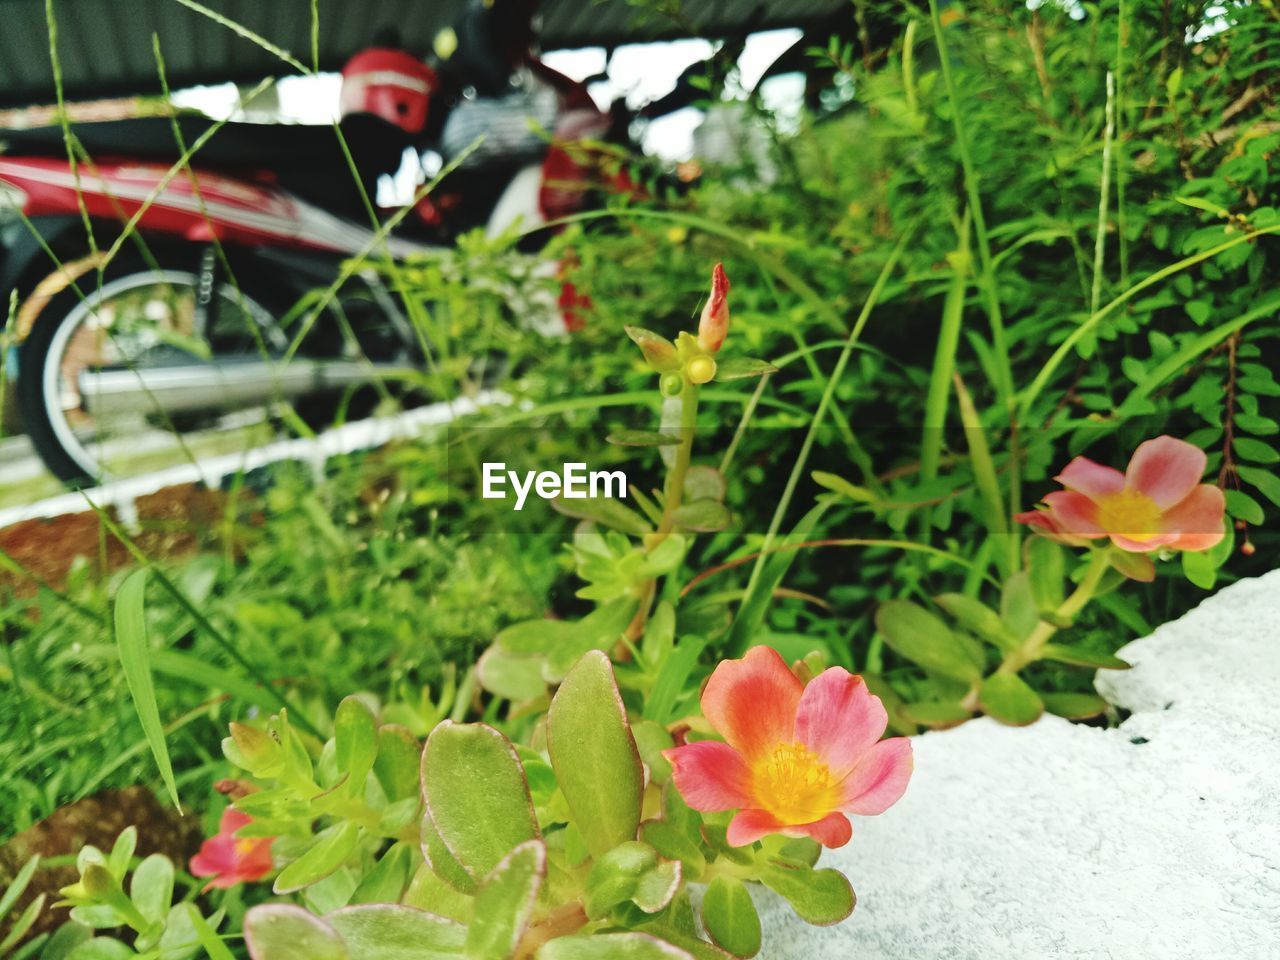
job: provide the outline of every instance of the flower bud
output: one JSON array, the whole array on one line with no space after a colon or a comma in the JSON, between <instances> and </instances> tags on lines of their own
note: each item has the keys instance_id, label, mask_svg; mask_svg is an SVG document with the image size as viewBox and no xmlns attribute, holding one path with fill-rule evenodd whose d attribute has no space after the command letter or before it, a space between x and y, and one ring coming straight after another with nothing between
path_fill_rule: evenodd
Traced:
<instances>
[{"instance_id":1,"label":"flower bud","mask_svg":"<svg viewBox=\"0 0 1280 960\"><path fill-rule=\"evenodd\" d=\"M714 378L716 371L716 361L710 356L694 357L689 363L686 370L689 380L695 384L705 384Z\"/></svg>"},{"instance_id":2,"label":"flower bud","mask_svg":"<svg viewBox=\"0 0 1280 960\"><path fill-rule=\"evenodd\" d=\"M671 397L678 396L682 390L684 385L684 379L682 375L676 372L672 371L663 374L660 380L660 390L663 395L667 397Z\"/></svg>"},{"instance_id":3,"label":"flower bud","mask_svg":"<svg viewBox=\"0 0 1280 960\"><path fill-rule=\"evenodd\" d=\"M99 900L107 899L113 893L119 889L119 882L109 869L99 864L91 863L85 866L80 882L84 891L89 897Z\"/></svg>"},{"instance_id":4,"label":"flower bud","mask_svg":"<svg viewBox=\"0 0 1280 960\"><path fill-rule=\"evenodd\" d=\"M729 326L729 315L727 296L730 285L722 265L718 263L714 269L710 296L701 314L698 332L698 341L704 350L714 354L719 350L725 339Z\"/></svg>"},{"instance_id":5,"label":"flower bud","mask_svg":"<svg viewBox=\"0 0 1280 960\"><path fill-rule=\"evenodd\" d=\"M280 746L270 734L257 728L235 722L231 722L230 727L231 738L243 758L249 765L247 769L255 771L268 767L280 758Z\"/></svg>"},{"instance_id":6,"label":"flower bud","mask_svg":"<svg viewBox=\"0 0 1280 960\"><path fill-rule=\"evenodd\" d=\"M676 369L679 363L676 347L670 341L658 334L643 328L632 326L623 327L629 337L639 346L646 360L655 371L664 372Z\"/></svg>"}]
</instances>

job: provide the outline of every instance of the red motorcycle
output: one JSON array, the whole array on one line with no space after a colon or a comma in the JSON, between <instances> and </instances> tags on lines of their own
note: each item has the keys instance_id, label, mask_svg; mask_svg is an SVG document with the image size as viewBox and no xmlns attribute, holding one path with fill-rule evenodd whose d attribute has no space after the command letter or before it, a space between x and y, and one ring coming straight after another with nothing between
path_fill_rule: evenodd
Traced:
<instances>
[{"instance_id":1,"label":"red motorcycle","mask_svg":"<svg viewBox=\"0 0 1280 960\"><path fill-rule=\"evenodd\" d=\"M458 52L435 69L404 51L381 46L356 55L342 72L340 139L331 128L215 122L193 115L73 124L74 137L90 159L70 164L62 126L0 131L0 294L16 289L17 386L24 428L49 469L69 484L83 485L153 467L178 436L183 458L259 441L273 405L284 399L298 405L422 367L419 333L377 270L349 268L369 257L407 258L450 242L458 232L484 225L494 234L519 221L528 229L581 207L603 179L572 145L607 136L612 118L596 109L584 88L547 68L528 53L531 34L513 34L500 4L474 6L457 31ZM397 172L408 149L418 150L433 141L458 168L390 233L376 227L372 207L379 177ZM298 299L319 289L332 291L330 302L285 323ZM530 115L552 136L531 131Z\"/></svg>"}]
</instances>

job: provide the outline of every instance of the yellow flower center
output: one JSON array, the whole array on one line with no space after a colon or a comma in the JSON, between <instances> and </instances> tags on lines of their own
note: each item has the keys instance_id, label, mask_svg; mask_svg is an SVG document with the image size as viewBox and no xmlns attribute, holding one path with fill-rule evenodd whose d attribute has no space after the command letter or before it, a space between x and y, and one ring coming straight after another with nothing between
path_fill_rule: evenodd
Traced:
<instances>
[{"instance_id":1,"label":"yellow flower center","mask_svg":"<svg viewBox=\"0 0 1280 960\"><path fill-rule=\"evenodd\" d=\"M838 790L827 764L802 744L794 742L780 745L756 762L753 768L753 795L759 806L784 823L796 825L809 823L822 819L838 806Z\"/></svg>"},{"instance_id":2,"label":"yellow flower center","mask_svg":"<svg viewBox=\"0 0 1280 960\"><path fill-rule=\"evenodd\" d=\"M1156 503L1143 493L1135 490L1126 489L1099 502L1098 523L1106 532L1120 534L1134 541L1143 542L1160 533L1161 509Z\"/></svg>"},{"instance_id":3,"label":"yellow flower center","mask_svg":"<svg viewBox=\"0 0 1280 960\"><path fill-rule=\"evenodd\" d=\"M254 852L256 845L255 839L249 838L242 838L236 840L235 847L236 853L242 856L246 856Z\"/></svg>"}]
</instances>

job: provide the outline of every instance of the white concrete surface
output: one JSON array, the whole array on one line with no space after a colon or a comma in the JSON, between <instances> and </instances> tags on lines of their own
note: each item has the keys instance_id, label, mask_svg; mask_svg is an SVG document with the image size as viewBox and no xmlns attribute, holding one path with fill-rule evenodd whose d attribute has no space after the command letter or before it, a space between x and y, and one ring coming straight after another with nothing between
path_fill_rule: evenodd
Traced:
<instances>
[{"instance_id":1,"label":"white concrete surface","mask_svg":"<svg viewBox=\"0 0 1280 960\"><path fill-rule=\"evenodd\" d=\"M831 928L808 927L767 891L760 894L765 931L763 956L771 960L1272 960L1280 956L1280 574L1279 570L1226 588L1183 617L1122 649L1133 670L1101 672L1096 687L1109 701L1134 713L1116 729L1104 730L1049 717L1018 730L984 719L916 738L914 778L902 802L878 818L856 819L852 843L823 857L823 863L846 871L860 899L851 918Z\"/></svg>"}]
</instances>

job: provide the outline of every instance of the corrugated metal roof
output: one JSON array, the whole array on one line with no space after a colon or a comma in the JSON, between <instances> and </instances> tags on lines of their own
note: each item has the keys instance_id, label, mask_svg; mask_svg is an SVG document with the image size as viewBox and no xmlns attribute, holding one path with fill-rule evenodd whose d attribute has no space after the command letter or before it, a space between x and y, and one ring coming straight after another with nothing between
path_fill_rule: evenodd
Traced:
<instances>
[{"instance_id":1,"label":"corrugated metal roof","mask_svg":"<svg viewBox=\"0 0 1280 960\"><path fill-rule=\"evenodd\" d=\"M294 71L278 57L178 0L53 0L65 97L82 99L158 91L157 69L152 47L152 34L158 36L171 87L227 81L249 82ZM681 11L677 18L655 12L641 0L543 0L542 44L547 50L689 36L717 36L778 27L811 25L847 8L849 0L676 0ZM408 48L426 51L438 30L453 21L464 0L319 0L319 68L338 69L349 55L367 45L380 27L395 26ZM51 102L55 93L44 0L0 0L0 104L13 105ZM311 61L311 0L204 0L204 7L256 33L309 65Z\"/></svg>"}]
</instances>

